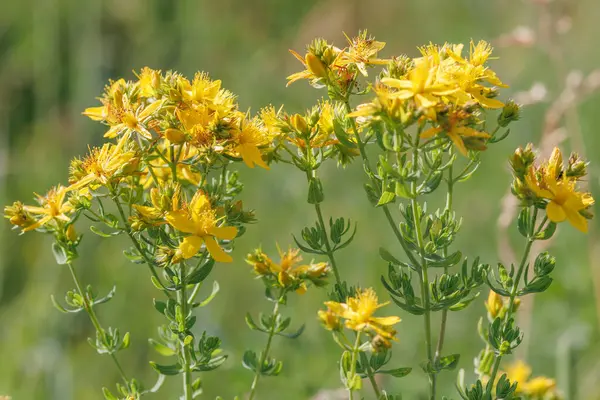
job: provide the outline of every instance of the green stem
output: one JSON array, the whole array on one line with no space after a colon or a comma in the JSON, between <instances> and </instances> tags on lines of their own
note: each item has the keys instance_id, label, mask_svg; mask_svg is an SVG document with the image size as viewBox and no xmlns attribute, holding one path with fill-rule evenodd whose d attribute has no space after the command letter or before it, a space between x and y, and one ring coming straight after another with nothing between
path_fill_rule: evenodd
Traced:
<instances>
[{"instance_id":1,"label":"green stem","mask_svg":"<svg viewBox=\"0 0 600 400\"><path fill-rule=\"evenodd\" d=\"M84 309L88 315L97 333L100 337L104 345L108 350L108 343L105 330L103 329L91 304L90 303L86 293L84 292L81 283L71 262L67 263L67 264L78 293L79 293L84 305ZM115 354L112 352L109 353L123 380L127 387L129 387L129 382L127 377Z\"/></svg>"},{"instance_id":2,"label":"green stem","mask_svg":"<svg viewBox=\"0 0 600 400\"><path fill-rule=\"evenodd\" d=\"M183 370L184 368L183 378L184 400L192 400L193 396L190 355L188 349L188 345L184 344L185 336L183 340L180 339L181 345L181 350L183 362ZM178 302L180 306L183 320L179 322L184 326L187 318L188 310L187 289L187 285L184 283L186 278L186 265L183 261L180 265L180 271L181 289L177 292Z\"/></svg>"},{"instance_id":3,"label":"green stem","mask_svg":"<svg viewBox=\"0 0 600 400\"><path fill-rule=\"evenodd\" d=\"M331 264L337 284L341 287L342 282L340 276L338 267L329 241L322 214L321 208L319 203L314 204L317 216L318 222L323 233L323 238L327 254Z\"/></svg>"},{"instance_id":4,"label":"green stem","mask_svg":"<svg viewBox=\"0 0 600 400\"><path fill-rule=\"evenodd\" d=\"M439 361L443 347L447 322L448 309L442 310L441 319L440 330L438 338L438 342L436 347L435 358L435 362ZM453 199L453 167L454 166L450 165L448 170L447 193L446 200L445 211L450 211L452 207ZM448 253L448 248L446 245L443 250L443 257L447 257ZM444 274L448 274L448 268L445 264L444 269Z\"/></svg>"},{"instance_id":5,"label":"green stem","mask_svg":"<svg viewBox=\"0 0 600 400\"><path fill-rule=\"evenodd\" d=\"M504 323L506 323L512 318L514 307L514 303L517 296L520 281L523 273L524 273L532 246L535 240L535 236L543 227L547 219L543 220L538 230L535 229L535 223L537 219L538 209L534 207L534 212L530 222L531 222L531 230L529 234L523 256L520 263L515 277L513 283L510 294L509 303L506 314L504 318ZM503 355L499 354L496 358L490 378L490 382L486 388L486 394L490 394L495 381L496 377Z\"/></svg>"},{"instance_id":6,"label":"green stem","mask_svg":"<svg viewBox=\"0 0 600 400\"><path fill-rule=\"evenodd\" d=\"M383 205L381 208L383 209L387 221L404 251L415 267L419 267L421 263L414 257L402 235L387 205ZM374 185L378 184L374 177L366 150L365 145L360 137L354 120L350 119L351 128L355 136L366 171L371 180ZM380 397L380 390L375 380L373 371L368 365L365 371L378 398ZM352 110L349 102L347 99L344 103L345 109L349 114Z\"/></svg>"},{"instance_id":7,"label":"green stem","mask_svg":"<svg viewBox=\"0 0 600 400\"><path fill-rule=\"evenodd\" d=\"M282 292L275 304L273 309L272 320L272 325L270 330L269 330L267 342L265 348L261 353L261 356L258 364L256 368L255 375L251 387L251 391L249 395L248 400L253 400L256 394L256 390L262 371L263 365L267 359L268 355L275 332L276 325L275 322L276 315L278 315L279 306L283 294Z\"/></svg>"},{"instance_id":8,"label":"green stem","mask_svg":"<svg viewBox=\"0 0 600 400\"><path fill-rule=\"evenodd\" d=\"M354 379L356 373L356 369L357 357L359 352L360 344L360 340L361 332L357 332L355 341L352 353L350 374L349 374L352 379ZM348 390L349 394L349 400L353 400L353 391L350 387Z\"/></svg>"},{"instance_id":9,"label":"green stem","mask_svg":"<svg viewBox=\"0 0 600 400\"><path fill-rule=\"evenodd\" d=\"M376 397L378 400L381 396L381 391L375 378L373 370L370 365L368 361L364 363L365 367L367 376L375 393Z\"/></svg>"},{"instance_id":10,"label":"green stem","mask_svg":"<svg viewBox=\"0 0 600 400\"><path fill-rule=\"evenodd\" d=\"M427 358L433 367L434 361L432 347L430 299L428 271L427 262L424 255L424 246L422 234L420 213L418 211L418 206L416 188L416 183L414 180L411 184L411 205L417 245L421 259L421 266L419 274L421 279L421 294L423 301L425 333L426 348ZM413 162L413 173L416 173L418 168L418 160L420 135L417 134L412 160ZM429 373L430 393L430 399L434 400L436 397L436 372Z\"/></svg>"},{"instance_id":11,"label":"green stem","mask_svg":"<svg viewBox=\"0 0 600 400\"><path fill-rule=\"evenodd\" d=\"M134 236L130 226L127 221L123 208L115 192L111 190L111 196L116 205L124 225L127 234L130 238L134 246L138 252L142 257L149 268L152 274L160 285L163 287L163 291L170 300L171 296L170 293L165 289L159 276L154 266L154 262L148 256L145 251L140 244L138 240Z\"/></svg>"}]
</instances>

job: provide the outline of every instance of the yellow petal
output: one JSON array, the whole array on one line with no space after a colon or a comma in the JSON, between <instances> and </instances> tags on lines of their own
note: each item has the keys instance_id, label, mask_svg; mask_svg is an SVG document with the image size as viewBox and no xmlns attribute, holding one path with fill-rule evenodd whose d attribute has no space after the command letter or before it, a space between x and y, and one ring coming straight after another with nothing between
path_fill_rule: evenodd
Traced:
<instances>
[{"instance_id":1,"label":"yellow petal","mask_svg":"<svg viewBox=\"0 0 600 400\"><path fill-rule=\"evenodd\" d=\"M199 251L204 241L201 237L197 236L189 236L184 238L182 242L180 243L179 248L184 258L187 259L194 257Z\"/></svg>"},{"instance_id":2,"label":"yellow petal","mask_svg":"<svg viewBox=\"0 0 600 400\"><path fill-rule=\"evenodd\" d=\"M456 133L449 132L447 135L458 149L464 156L467 156L467 150L462 139L461 139L459 135L455 134Z\"/></svg>"},{"instance_id":3,"label":"yellow petal","mask_svg":"<svg viewBox=\"0 0 600 400\"><path fill-rule=\"evenodd\" d=\"M193 197L189 205L190 212L192 213L192 218L201 214L203 210L210 207L210 203L208 198L202 191L198 191Z\"/></svg>"},{"instance_id":4,"label":"yellow petal","mask_svg":"<svg viewBox=\"0 0 600 400\"><path fill-rule=\"evenodd\" d=\"M249 144L244 144L237 146L236 150L240 153L244 162L248 167L253 168L255 164L265 169L269 170L269 166L263 161L262 156L259 149L255 145Z\"/></svg>"},{"instance_id":5,"label":"yellow petal","mask_svg":"<svg viewBox=\"0 0 600 400\"><path fill-rule=\"evenodd\" d=\"M389 316L387 317L373 317L372 316L371 321L377 324L384 326L390 326L395 324L401 321L400 317L394 316Z\"/></svg>"},{"instance_id":6,"label":"yellow petal","mask_svg":"<svg viewBox=\"0 0 600 400\"><path fill-rule=\"evenodd\" d=\"M150 116L161 107L164 102L164 100L159 100L161 101L156 101L148 106L140 113L138 118L139 120L143 120L148 117Z\"/></svg>"},{"instance_id":7,"label":"yellow petal","mask_svg":"<svg viewBox=\"0 0 600 400\"><path fill-rule=\"evenodd\" d=\"M221 227L215 227L211 229L210 228L210 233L214 236L221 239L229 240L233 240L237 235L237 228L232 226L225 226Z\"/></svg>"},{"instance_id":8,"label":"yellow petal","mask_svg":"<svg viewBox=\"0 0 600 400\"><path fill-rule=\"evenodd\" d=\"M498 100L485 97L480 94L474 91L470 93L476 101L481 105L485 107L494 109L497 108L502 108L504 107L504 103Z\"/></svg>"},{"instance_id":9,"label":"yellow petal","mask_svg":"<svg viewBox=\"0 0 600 400\"><path fill-rule=\"evenodd\" d=\"M179 211L174 211L167 213L166 218L167 222L176 229L182 232L189 233L195 233L196 229L194 223L188 217L188 213L183 210L177 210Z\"/></svg>"},{"instance_id":10,"label":"yellow petal","mask_svg":"<svg viewBox=\"0 0 600 400\"><path fill-rule=\"evenodd\" d=\"M546 212L549 219L553 222L560 222L564 221L567 217L567 215L563 207L555 202L551 201L552 202L549 202L546 208Z\"/></svg>"},{"instance_id":11,"label":"yellow petal","mask_svg":"<svg viewBox=\"0 0 600 400\"><path fill-rule=\"evenodd\" d=\"M101 121L105 119L107 115L107 111L105 106L101 106L99 107L94 107L86 108L84 112L82 114L87 116L91 119L95 121Z\"/></svg>"},{"instance_id":12,"label":"yellow petal","mask_svg":"<svg viewBox=\"0 0 600 400\"><path fill-rule=\"evenodd\" d=\"M423 139L427 139L433 137L442 131L443 130L439 127L432 127L422 132L420 136Z\"/></svg>"},{"instance_id":13,"label":"yellow petal","mask_svg":"<svg viewBox=\"0 0 600 400\"><path fill-rule=\"evenodd\" d=\"M215 240L212 236L205 236L204 239L207 248L211 256L215 261L220 262L226 262L228 263L233 261L232 257L223 250Z\"/></svg>"},{"instance_id":14,"label":"yellow petal","mask_svg":"<svg viewBox=\"0 0 600 400\"><path fill-rule=\"evenodd\" d=\"M567 208L565 210L566 216L570 224L577 229L583 233L587 233L588 229L588 224L586 218L582 216L579 212L573 209Z\"/></svg>"}]
</instances>

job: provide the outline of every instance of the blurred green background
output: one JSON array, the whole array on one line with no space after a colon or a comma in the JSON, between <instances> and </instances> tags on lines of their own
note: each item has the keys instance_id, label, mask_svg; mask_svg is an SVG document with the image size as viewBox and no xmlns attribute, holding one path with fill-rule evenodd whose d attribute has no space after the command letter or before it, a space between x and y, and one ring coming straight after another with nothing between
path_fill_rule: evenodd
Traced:
<instances>
[{"instance_id":1,"label":"blurred green background","mask_svg":"<svg viewBox=\"0 0 600 400\"><path fill-rule=\"evenodd\" d=\"M102 142L102 127L79 114L85 107L95 105L107 78L133 78L132 70L147 66L159 69L175 69L189 76L202 69L239 96L241 108L255 110L268 104L285 104L289 112L301 112L326 94L300 82L286 88L286 76L302 67L288 52L289 47L300 52L313 37L322 36L344 47L343 31L351 36L364 27L388 45L381 55L416 54L416 45L486 39L496 43L494 69L512 87L506 91L511 96L530 89L536 81L544 85L518 98L525 102L537 96L542 100L526 108L522 120L513 125L511 136L487 152L476 177L459 187L455 209L466 219L456 245L470 257L480 255L487 263L510 258L497 224L510 178L507 159L515 147L546 138L551 142L564 134L563 149L584 151L592 163L590 189L599 198L597 170L600 166L600 96L592 93L600 75L587 75L600 66L600 3L596 0L551 1L539 0L366 1L354 0L226 0L212 1L190 0L19 0L0 3L0 203L32 200L32 191L42 192L58 182L66 183L69 159ZM94 333L86 315L62 315L51 306L50 294L59 296L72 286L68 271L53 262L49 237L31 233L20 237L4 222L0 227L0 394L12 395L14 400L47 399L101 399L100 387L113 387L118 378L108 357L96 355L85 339ZM197 327L221 337L230 360L216 372L203 374L206 399L221 395L227 400L247 392L252 378L240 361L245 348L262 349L265 337L246 328L243 314L269 310L260 281L255 281L242 256L259 244L269 251L291 243L291 235L313 221L313 211L306 203L306 179L297 171L279 165L270 171L242 169L246 187L243 197L246 205L255 209L259 220L236 245L233 265L221 265L213 275L223 289L209 307L199 310ZM526 330L526 339L518 354L532 364L535 373L553 376L572 399L600 399L599 262L598 237L600 221L596 218L587 237L564 224L549 248L559 261L550 290L534 300L529 297L521 309L520 321ZM148 347L147 337L156 337L155 326L163 322L150 301L159 294L150 283L146 267L130 264L121 253L129 244L124 236L103 240L87 232L78 266L84 279L104 294L116 283L116 298L97 309L104 324L132 332L131 349L119 354L125 369L150 386L155 376L147 361L166 362ZM320 391L339 388L338 349L315 316L327 294L313 289L306 296L294 297L285 311L297 325L306 322L306 332L296 341L276 340L273 354L285 362L280 378L266 378L260 383L259 399L325 399ZM378 246L395 246L382 214L370 207L361 188L364 177L358 164L342 172L330 164L323 171L326 215L347 216L358 222L359 230L354 244L340 253L343 277L362 286L374 285L386 299L378 279L387 267L378 257ZM403 313L392 365L416 368L408 378L383 383L392 393L401 392L408 399L425 399L426 381L417 364L424 358L422 320ZM446 351L462 353L460 365L472 377L472 361L482 345L475 331L477 319L484 314L483 295L464 312L450 315ZM562 116L551 104L562 93L567 81L580 92L591 92L552 127L552 117ZM147 398L173 399L181 381L169 378L160 393ZM441 392L457 398L453 386L456 373L444 373ZM518 255L522 251L511 224L508 237ZM373 396L365 386L364 398Z\"/></svg>"}]
</instances>

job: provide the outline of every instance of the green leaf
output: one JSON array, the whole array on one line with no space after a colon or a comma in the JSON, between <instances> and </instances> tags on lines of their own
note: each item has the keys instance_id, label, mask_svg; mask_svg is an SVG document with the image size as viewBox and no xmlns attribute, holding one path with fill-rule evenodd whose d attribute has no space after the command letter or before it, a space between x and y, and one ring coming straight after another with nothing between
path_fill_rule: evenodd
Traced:
<instances>
[{"instance_id":1,"label":"green leaf","mask_svg":"<svg viewBox=\"0 0 600 400\"><path fill-rule=\"evenodd\" d=\"M167 357L172 356L176 354L176 351L170 348L155 340L150 338L151 339L148 339L149 343L153 348L155 351L162 355Z\"/></svg>"},{"instance_id":2,"label":"green leaf","mask_svg":"<svg viewBox=\"0 0 600 400\"><path fill-rule=\"evenodd\" d=\"M104 232L92 225L91 227L90 225L90 231L97 235L101 237L108 238L119 235L122 232L120 231L116 231L108 233L106 233Z\"/></svg>"},{"instance_id":3,"label":"green leaf","mask_svg":"<svg viewBox=\"0 0 600 400\"><path fill-rule=\"evenodd\" d=\"M153 299L154 308L160 313L163 314L165 313L166 305L167 304L163 302L155 299Z\"/></svg>"},{"instance_id":4,"label":"green leaf","mask_svg":"<svg viewBox=\"0 0 600 400\"><path fill-rule=\"evenodd\" d=\"M245 350L242 360L242 364L245 368L255 372L258 364L258 360L257 356L255 352L251 350L247 350L246 352Z\"/></svg>"},{"instance_id":5,"label":"green leaf","mask_svg":"<svg viewBox=\"0 0 600 400\"><path fill-rule=\"evenodd\" d=\"M335 118L333 120L333 124L334 132L336 137L340 142L342 144L346 147L351 148L356 148L357 144L349 140L349 137L339 121Z\"/></svg>"},{"instance_id":6,"label":"green leaf","mask_svg":"<svg viewBox=\"0 0 600 400\"><path fill-rule=\"evenodd\" d=\"M217 281L214 281L212 290L208 297L198 304L199 307L203 307L207 305L212 301L219 291L220 287ZM196 303L191 306L196 307Z\"/></svg>"},{"instance_id":7,"label":"green leaf","mask_svg":"<svg viewBox=\"0 0 600 400\"><path fill-rule=\"evenodd\" d=\"M245 320L247 325L251 330L255 330L267 333L268 331L258 326L254 321L250 313L248 312L245 317Z\"/></svg>"},{"instance_id":8,"label":"green leaf","mask_svg":"<svg viewBox=\"0 0 600 400\"><path fill-rule=\"evenodd\" d=\"M126 332L122 340L122 342L120 348L121 349L126 349L129 347L130 343L130 333L128 332Z\"/></svg>"},{"instance_id":9,"label":"green leaf","mask_svg":"<svg viewBox=\"0 0 600 400\"><path fill-rule=\"evenodd\" d=\"M324 197L322 184L319 178L311 177L309 183L307 203L312 204L318 204L324 201Z\"/></svg>"},{"instance_id":10,"label":"green leaf","mask_svg":"<svg viewBox=\"0 0 600 400\"><path fill-rule=\"evenodd\" d=\"M279 332L276 334L287 338L294 339L300 336L303 332L305 328L305 324L302 324L299 329L296 332L290 333Z\"/></svg>"},{"instance_id":11,"label":"green leaf","mask_svg":"<svg viewBox=\"0 0 600 400\"><path fill-rule=\"evenodd\" d=\"M397 378L401 378L408 375L412 370L412 368L408 367L402 367L400 368L393 369L387 370L380 370L376 373L391 375Z\"/></svg>"},{"instance_id":12,"label":"green leaf","mask_svg":"<svg viewBox=\"0 0 600 400\"><path fill-rule=\"evenodd\" d=\"M522 236L528 238L531 231L531 213L530 208L526 207L521 209L518 216L517 223L518 230Z\"/></svg>"},{"instance_id":13,"label":"green leaf","mask_svg":"<svg viewBox=\"0 0 600 400\"><path fill-rule=\"evenodd\" d=\"M64 265L68 263L68 256L66 250L61 246L57 243L53 243L52 246L52 251L55 258L57 264L62 265Z\"/></svg>"},{"instance_id":14,"label":"green leaf","mask_svg":"<svg viewBox=\"0 0 600 400\"><path fill-rule=\"evenodd\" d=\"M152 368L158 372L163 375L170 376L177 375L183 372L182 366L178 363L170 365L161 365L151 361L150 364Z\"/></svg>"},{"instance_id":15,"label":"green leaf","mask_svg":"<svg viewBox=\"0 0 600 400\"><path fill-rule=\"evenodd\" d=\"M105 400L118 400L118 398L113 395L106 387L103 387L102 390Z\"/></svg>"},{"instance_id":16,"label":"green leaf","mask_svg":"<svg viewBox=\"0 0 600 400\"><path fill-rule=\"evenodd\" d=\"M434 191L438 187L442 180L443 176L442 172L438 171L439 172L434 173L429 179L419 186L418 191L421 194L428 194Z\"/></svg>"},{"instance_id":17,"label":"green leaf","mask_svg":"<svg viewBox=\"0 0 600 400\"><path fill-rule=\"evenodd\" d=\"M190 274L185 277L185 284L196 284L204 281L209 275L213 268L215 263L213 259L211 259L199 268L195 270Z\"/></svg>"},{"instance_id":18,"label":"green leaf","mask_svg":"<svg viewBox=\"0 0 600 400\"><path fill-rule=\"evenodd\" d=\"M445 356L441 357L438 362L436 366L436 369L441 370L445 369L448 370L452 370L456 368L460 359L460 354L451 354L453 355Z\"/></svg>"},{"instance_id":19,"label":"green leaf","mask_svg":"<svg viewBox=\"0 0 600 400\"><path fill-rule=\"evenodd\" d=\"M384 191L379 199L379 200L376 206L381 206L390 203L394 202L396 196L394 192Z\"/></svg>"},{"instance_id":20,"label":"green leaf","mask_svg":"<svg viewBox=\"0 0 600 400\"><path fill-rule=\"evenodd\" d=\"M546 240L551 238L554 234L556 230L557 226L557 224L553 222L549 222L546 228L534 236L536 240Z\"/></svg>"},{"instance_id":21,"label":"green leaf","mask_svg":"<svg viewBox=\"0 0 600 400\"><path fill-rule=\"evenodd\" d=\"M403 265L403 263L394 257L389 251L382 247L379 247L379 254L381 258L385 261L386 261L395 265Z\"/></svg>"}]
</instances>

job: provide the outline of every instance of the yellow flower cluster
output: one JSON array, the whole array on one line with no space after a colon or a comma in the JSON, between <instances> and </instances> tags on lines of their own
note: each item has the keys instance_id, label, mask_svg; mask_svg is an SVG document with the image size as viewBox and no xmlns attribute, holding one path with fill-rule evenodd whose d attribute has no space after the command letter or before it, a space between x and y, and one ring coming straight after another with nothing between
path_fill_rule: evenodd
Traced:
<instances>
[{"instance_id":1,"label":"yellow flower cluster","mask_svg":"<svg viewBox=\"0 0 600 400\"><path fill-rule=\"evenodd\" d=\"M371 287L362 291L357 291L356 296L347 298L346 303L341 303L333 301L324 302L328 310L319 310L318 315L326 328L330 330L338 330L342 328L341 319L345 320L344 326L349 329L358 332L365 332L372 338L374 342L387 347L391 347L391 340L396 340L395 336L396 331L392 326L400 322L400 318L396 316L380 317L374 317L376 310L390 303L388 302L379 304L377 294Z\"/></svg>"},{"instance_id":2,"label":"yellow flower cluster","mask_svg":"<svg viewBox=\"0 0 600 400\"><path fill-rule=\"evenodd\" d=\"M536 165L532 147L528 145L527 149L518 148L511 160L514 176L513 191L519 198L530 204L540 204L545 208L548 219L553 222L558 223L566 220L577 229L586 233L588 229L588 220L593 216L589 210L595 201L590 193L578 191L578 182L587 175L586 164L576 154L572 154L568 161L567 166L563 166L563 158L560 149L555 148L548 160Z\"/></svg>"},{"instance_id":3,"label":"yellow flower cluster","mask_svg":"<svg viewBox=\"0 0 600 400\"><path fill-rule=\"evenodd\" d=\"M496 99L497 91L496 87L507 87L486 64L492 53L492 48L486 41L481 41L476 44L471 42L468 56L462 56L463 45L447 44L440 46L431 44L420 48L421 56L412 59L401 57L390 60L385 76L373 87L376 97L372 102L360 105L350 116L361 117L363 121L390 119L400 122L406 127L418 121L421 130L420 139L429 139L441 134L449 138L463 155L467 155L468 149L481 150L485 149L485 143L491 136L478 127L483 123L477 118L480 110L488 108L494 109L505 107L504 103ZM427 121L432 125L429 129L422 129Z\"/></svg>"},{"instance_id":4,"label":"yellow flower cluster","mask_svg":"<svg viewBox=\"0 0 600 400\"><path fill-rule=\"evenodd\" d=\"M302 258L299 249L293 249L291 248L284 252L279 249L280 262L276 263L261 250L257 248L254 252L247 255L246 262L252 266L256 275L264 279L268 285L277 287L284 290L294 290L301 294L305 293L307 289L307 282L310 282L317 286L323 286L330 271L329 265L325 262L301 264Z\"/></svg>"},{"instance_id":5,"label":"yellow flower cluster","mask_svg":"<svg viewBox=\"0 0 600 400\"><path fill-rule=\"evenodd\" d=\"M107 87L101 101L103 106L87 108L84 114L109 126L105 136L110 138L122 135L156 142L153 147L157 160L168 157L164 150L165 145L172 144L182 145L187 158L200 157L198 158L213 157L218 154L241 159L250 167L257 165L269 169L263 158L263 154L268 154L273 138L258 119L251 119L239 110L235 97L231 92L221 88L221 80L211 80L206 73L197 73L192 81L174 72L164 74L146 67L140 71L138 82L127 82L122 79L112 83ZM179 160L182 164L186 160Z\"/></svg>"},{"instance_id":6,"label":"yellow flower cluster","mask_svg":"<svg viewBox=\"0 0 600 400\"><path fill-rule=\"evenodd\" d=\"M271 106L262 109L259 114L263 126L268 129L272 136L278 138L278 148L282 148L295 159L297 154L312 154L312 150L320 151L323 158L337 158L339 165L346 165L359 154L356 144L351 137L345 137L340 140L338 134L344 135L343 122L345 112L340 104L329 100L322 100L315 106L302 115L297 113L290 115L281 109L277 111ZM336 125L338 130L336 133Z\"/></svg>"},{"instance_id":7,"label":"yellow flower cluster","mask_svg":"<svg viewBox=\"0 0 600 400\"><path fill-rule=\"evenodd\" d=\"M505 372L500 371L499 376L506 372L507 378L512 382L518 382L516 394L523 396L527 396L534 399L557 400L562 398L556 387L556 383L554 379L542 376L531 378L532 371L530 366L521 360L517 360L506 368Z\"/></svg>"},{"instance_id":8,"label":"yellow flower cluster","mask_svg":"<svg viewBox=\"0 0 600 400\"><path fill-rule=\"evenodd\" d=\"M235 96L221 87L221 81L211 79L204 73L197 73L192 82L176 72L163 73L146 67L141 70L136 81L117 80L108 83L100 100L103 105L86 109L83 114L108 126L104 137L112 141L91 149L85 157L73 159L69 169L69 186L58 185L43 196L37 195L38 206L30 206L17 202L5 208L5 216L14 225L26 231L42 228L49 232L64 233L81 212L89 209L92 196L106 196L100 190L105 188L111 198L116 199L128 193L130 210L135 211L127 220L134 232L163 225L172 227L171 233L178 243L171 255L173 261L191 258L204 246L216 261L229 262L231 258L220 246L216 240L233 240L239 231L233 226L223 226L227 216L222 205L212 206L210 197L202 188L212 170L222 173L231 161L242 161L251 168L257 165L268 170L267 162L275 148L275 138L280 133L269 129L260 117L251 118L239 111ZM185 203L186 193L192 198L189 203Z\"/></svg>"}]
</instances>

